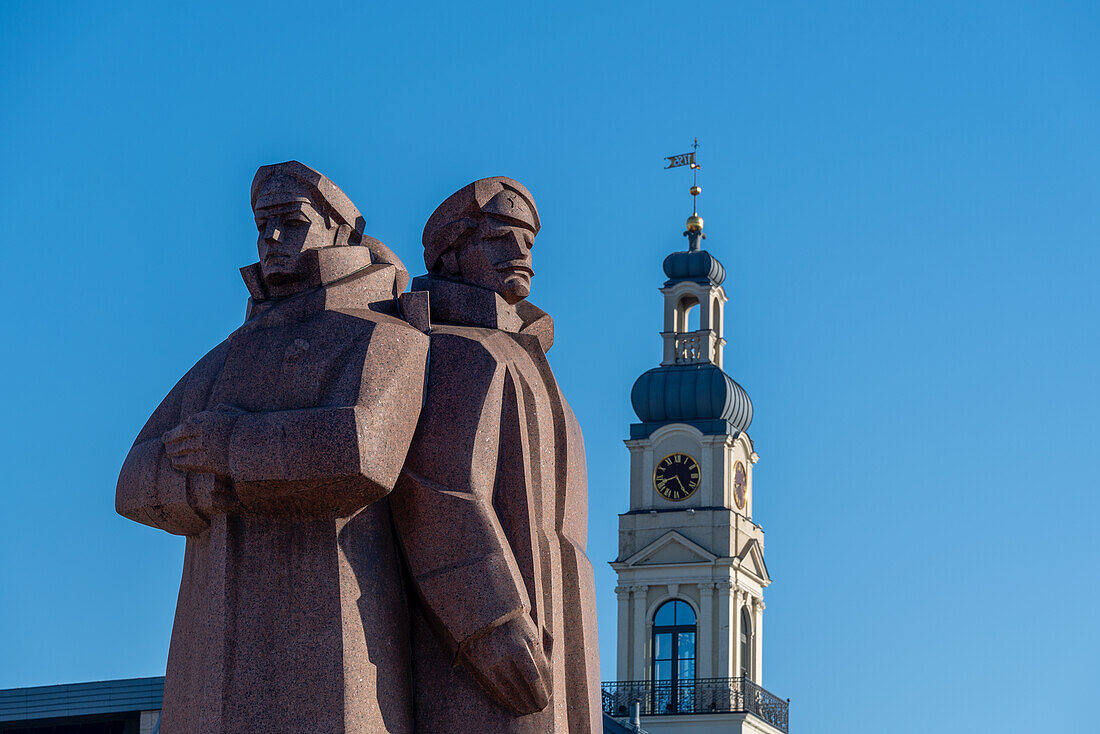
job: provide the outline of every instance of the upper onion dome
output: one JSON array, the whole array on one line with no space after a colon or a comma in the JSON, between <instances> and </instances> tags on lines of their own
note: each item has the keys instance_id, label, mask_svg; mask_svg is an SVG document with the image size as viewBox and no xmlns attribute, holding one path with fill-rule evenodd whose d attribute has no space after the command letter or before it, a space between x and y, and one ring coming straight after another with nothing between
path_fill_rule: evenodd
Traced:
<instances>
[{"instance_id":1,"label":"upper onion dome","mask_svg":"<svg viewBox=\"0 0 1100 734\"><path fill-rule=\"evenodd\" d=\"M646 423L658 423L724 420L733 431L745 431L751 423L753 415L752 403L746 391L714 363L700 365L664 366L649 370L639 377L631 391L632 405L640 420Z\"/></svg>"},{"instance_id":2,"label":"upper onion dome","mask_svg":"<svg viewBox=\"0 0 1100 734\"><path fill-rule=\"evenodd\" d=\"M670 253L663 262L663 269L669 279L665 285L671 285L675 282L686 280L708 283L715 285L721 285L725 277L725 270L721 263L715 257L705 250L699 249Z\"/></svg>"}]
</instances>

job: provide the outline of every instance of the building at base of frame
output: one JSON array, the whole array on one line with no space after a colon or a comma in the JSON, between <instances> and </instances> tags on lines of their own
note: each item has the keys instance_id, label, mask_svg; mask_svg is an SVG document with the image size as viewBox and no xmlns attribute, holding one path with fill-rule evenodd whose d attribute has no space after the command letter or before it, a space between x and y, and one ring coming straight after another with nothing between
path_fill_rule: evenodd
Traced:
<instances>
[{"instance_id":1,"label":"building at base of frame","mask_svg":"<svg viewBox=\"0 0 1100 734\"><path fill-rule=\"evenodd\" d=\"M0 690L0 732L7 734L156 734L163 695L164 677L150 677Z\"/></svg>"},{"instance_id":2,"label":"building at base of frame","mask_svg":"<svg viewBox=\"0 0 1100 734\"><path fill-rule=\"evenodd\" d=\"M0 690L0 731L4 734L159 734L159 720L163 697L164 677L149 677ZM604 715L604 734L645 734L644 730Z\"/></svg>"}]
</instances>

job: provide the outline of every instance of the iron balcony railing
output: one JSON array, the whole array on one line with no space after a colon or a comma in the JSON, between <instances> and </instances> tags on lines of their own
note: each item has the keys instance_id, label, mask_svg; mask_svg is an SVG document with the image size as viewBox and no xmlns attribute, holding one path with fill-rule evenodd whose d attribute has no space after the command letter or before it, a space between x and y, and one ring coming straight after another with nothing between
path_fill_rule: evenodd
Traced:
<instances>
[{"instance_id":1,"label":"iron balcony railing","mask_svg":"<svg viewBox=\"0 0 1100 734\"><path fill-rule=\"evenodd\" d=\"M614 718L631 716L632 704L640 702L642 716L651 716L740 712L749 713L784 732L788 732L788 713L789 701L777 697L745 677L730 678L711 678L676 681L615 681L602 683L603 711Z\"/></svg>"}]
</instances>

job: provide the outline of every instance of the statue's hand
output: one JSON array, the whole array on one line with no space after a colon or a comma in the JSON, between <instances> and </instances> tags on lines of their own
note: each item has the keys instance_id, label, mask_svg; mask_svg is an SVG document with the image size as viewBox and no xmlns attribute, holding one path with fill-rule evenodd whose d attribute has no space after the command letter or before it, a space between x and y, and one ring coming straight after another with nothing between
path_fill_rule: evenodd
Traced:
<instances>
[{"instance_id":1,"label":"statue's hand","mask_svg":"<svg viewBox=\"0 0 1100 734\"><path fill-rule=\"evenodd\" d=\"M211 410L192 415L177 427L163 434L162 439L166 452L174 467L179 471L211 474L220 478L229 478L228 445L235 421L244 411L235 407L222 404Z\"/></svg>"},{"instance_id":2,"label":"statue's hand","mask_svg":"<svg viewBox=\"0 0 1100 734\"><path fill-rule=\"evenodd\" d=\"M550 668L538 640L537 628L526 613L495 628L483 637L472 642L464 651L463 660L481 686L503 706L519 715L525 715L543 710L549 703Z\"/></svg>"}]
</instances>

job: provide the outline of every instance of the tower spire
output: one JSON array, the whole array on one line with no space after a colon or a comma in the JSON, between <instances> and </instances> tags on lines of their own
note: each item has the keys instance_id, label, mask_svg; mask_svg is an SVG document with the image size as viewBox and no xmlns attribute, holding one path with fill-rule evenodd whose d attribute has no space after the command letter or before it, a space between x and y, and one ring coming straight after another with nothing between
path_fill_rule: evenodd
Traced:
<instances>
[{"instance_id":1,"label":"tower spire","mask_svg":"<svg viewBox=\"0 0 1100 734\"><path fill-rule=\"evenodd\" d=\"M693 176L693 182L689 191L692 197L692 214L687 218L685 235L689 240L689 251L697 251L701 249L701 240L707 238L703 231L704 219L698 214L697 205L697 197L702 190L697 181L698 172L701 167L697 159L698 143L698 137L693 139L692 152L675 156L665 157L670 162L666 169L687 165L691 168Z\"/></svg>"},{"instance_id":2,"label":"tower spire","mask_svg":"<svg viewBox=\"0 0 1100 734\"><path fill-rule=\"evenodd\" d=\"M693 143L693 160L690 165L693 173L693 184L690 190L692 196L693 208L693 214L697 214L696 197L701 193L701 189L697 184L697 173L700 167L697 161L698 138L695 136Z\"/></svg>"},{"instance_id":3,"label":"tower spire","mask_svg":"<svg viewBox=\"0 0 1100 734\"><path fill-rule=\"evenodd\" d=\"M702 248L703 224L696 201L700 192L697 138L688 153L668 158L668 167L691 166L692 211L686 222L687 251L674 244L664 259L662 354L661 364L639 375L631 390L631 403L639 421L630 425L629 511L619 515L619 553L612 565L618 577L618 682L604 684L605 708L623 713L634 699L643 697L642 725L655 734L681 730L661 715L690 713L711 717L699 726L737 734L787 731L787 704L762 688L764 589L772 582L763 559L764 530L753 519L753 466L758 458L748 433L754 409L746 390L724 371L725 330L744 345L743 319L726 320L725 270L714 253ZM724 702L717 705L698 683L719 687Z\"/></svg>"}]
</instances>

